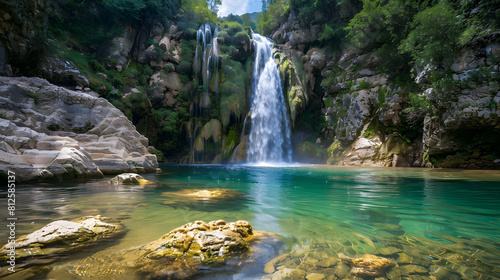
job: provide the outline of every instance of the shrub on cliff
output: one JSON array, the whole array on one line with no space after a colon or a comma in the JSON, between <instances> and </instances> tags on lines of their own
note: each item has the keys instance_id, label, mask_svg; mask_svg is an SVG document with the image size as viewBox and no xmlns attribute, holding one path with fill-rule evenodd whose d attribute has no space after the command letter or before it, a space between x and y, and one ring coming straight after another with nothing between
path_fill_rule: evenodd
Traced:
<instances>
[{"instance_id":1,"label":"shrub on cliff","mask_svg":"<svg viewBox=\"0 0 500 280\"><path fill-rule=\"evenodd\" d=\"M450 3L446 1L442 1L437 4L418 13L415 17L411 25L412 29L407 38L402 41L399 48L402 52L410 52L414 63L420 63L438 66L449 63L453 60L454 54L458 48L458 40L461 33L460 19Z\"/></svg>"}]
</instances>

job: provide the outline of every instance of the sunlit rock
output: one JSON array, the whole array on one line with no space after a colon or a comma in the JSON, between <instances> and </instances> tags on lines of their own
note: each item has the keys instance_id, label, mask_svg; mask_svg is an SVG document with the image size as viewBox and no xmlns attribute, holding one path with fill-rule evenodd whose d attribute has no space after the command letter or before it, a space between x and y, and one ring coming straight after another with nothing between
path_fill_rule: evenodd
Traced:
<instances>
[{"instance_id":1,"label":"sunlit rock","mask_svg":"<svg viewBox=\"0 0 500 280\"><path fill-rule=\"evenodd\" d=\"M243 221L228 223L222 220L207 223L202 221L192 222L171 231L159 239L148 244L135 251L130 252L125 258L130 260L128 265L137 269L142 273L151 277L171 277L175 279L188 277L196 273L201 265L210 267L214 265L233 265L228 261L234 257L238 257L240 262L246 262L247 257L259 252L253 246L259 246L259 241L274 246L282 241L279 236L267 232L254 231L250 223Z\"/></svg>"},{"instance_id":2,"label":"sunlit rock","mask_svg":"<svg viewBox=\"0 0 500 280\"><path fill-rule=\"evenodd\" d=\"M345 263L351 266L351 274L362 277L374 277L382 275L386 269L394 265L394 263L387 259L373 255L367 254L360 258L351 258L343 254L339 254L340 259Z\"/></svg>"},{"instance_id":3,"label":"sunlit rock","mask_svg":"<svg viewBox=\"0 0 500 280\"><path fill-rule=\"evenodd\" d=\"M15 241L16 260L38 257L46 257L50 255L69 251L101 239L114 237L122 232L124 228L118 221L98 215L85 217L70 221L63 220L55 221L30 234L22 236ZM1 260L8 258L7 254L13 244L9 243L1 248Z\"/></svg>"},{"instance_id":4,"label":"sunlit rock","mask_svg":"<svg viewBox=\"0 0 500 280\"><path fill-rule=\"evenodd\" d=\"M53 85L40 78L0 78L0 99L0 113L3 117L0 122L0 172L4 173L9 169L15 172L19 181L54 177L85 178L102 177L102 173L111 174L130 172L155 172L158 165L156 157L148 152L148 139L141 135L123 113L106 100L87 93L73 91Z\"/></svg>"},{"instance_id":5,"label":"sunlit rock","mask_svg":"<svg viewBox=\"0 0 500 280\"><path fill-rule=\"evenodd\" d=\"M109 184L114 185L142 185L153 184L153 182L145 179L141 176L137 174L133 173L125 173L116 176L109 181Z\"/></svg>"},{"instance_id":6,"label":"sunlit rock","mask_svg":"<svg viewBox=\"0 0 500 280\"><path fill-rule=\"evenodd\" d=\"M173 196L183 197L191 199L199 200L199 199L203 200L212 199L233 199L243 195L239 192L234 190L226 189L187 189L182 191L174 192L166 192L161 195L166 197Z\"/></svg>"}]
</instances>

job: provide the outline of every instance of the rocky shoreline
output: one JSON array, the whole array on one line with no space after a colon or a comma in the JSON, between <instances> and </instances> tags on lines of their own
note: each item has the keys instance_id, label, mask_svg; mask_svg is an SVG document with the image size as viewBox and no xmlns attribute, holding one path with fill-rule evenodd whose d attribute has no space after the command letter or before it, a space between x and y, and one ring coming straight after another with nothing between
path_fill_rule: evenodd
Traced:
<instances>
[{"instance_id":1,"label":"rocky shoreline","mask_svg":"<svg viewBox=\"0 0 500 280\"><path fill-rule=\"evenodd\" d=\"M148 152L148 139L140 134L126 116L105 99L97 97L97 93L76 91L53 85L41 78L13 77L0 77L0 174L7 174L8 170L15 172L17 182L57 177L61 179L66 178L92 178L101 177L105 174L117 174L126 172L143 173L157 172L158 164L156 156Z\"/></svg>"}]
</instances>

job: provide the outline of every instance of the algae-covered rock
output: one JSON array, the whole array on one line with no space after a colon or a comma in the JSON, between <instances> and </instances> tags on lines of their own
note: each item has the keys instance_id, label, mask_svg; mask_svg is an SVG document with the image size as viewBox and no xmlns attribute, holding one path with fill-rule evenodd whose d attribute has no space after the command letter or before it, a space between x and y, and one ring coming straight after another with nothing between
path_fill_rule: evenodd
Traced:
<instances>
[{"instance_id":1,"label":"algae-covered rock","mask_svg":"<svg viewBox=\"0 0 500 280\"><path fill-rule=\"evenodd\" d=\"M117 220L99 216L90 216L81 218L71 221L61 220L55 221L30 234L22 236L15 241L16 260L43 256L46 257L59 253L66 252L91 243L100 239L112 237L117 235L123 231L123 227ZM7 244L0 249L1 255L0 260L5 260L8 252L11 248L11 244Z\"/></svg>"},{"instance_id":2,"label":"algae-covered rock","mask_svg":"<svg viewBox=\"0 0 500 280\"><path fill-rule=\"evenodd\" d=\"M241 203L244 198L243 193L230 189L186 189L178 191L170 192L165 192L161 194L163 204L176 208L186 208L195 209L199 211L218 211L220 208L220 203L224 203L225 207L231 207L235 210L241 208L243 204Z\"/></svg>"},{"instance_id":3,"label":"algae-covered rock","mask_svg":"<svg viewBox=\"0 0 500 280\"><path fill-rule=\"evenodd\" d=\"M153 278L171 277L173 279L181 279L194 275L201 265L207 266L227 264L228 260L233 257L239 256L241 261L243 254L252 254L251 245L261 239L265 239L269 236L273 237L272 234L253 230L252 226L246 221L239 221L231 223L227 223L222 220L218 220L207 223L202 221L191 222L171 231L157 240L150 243L129 254L130 258L138 257L126 265L136 268L143 274Z\"/></svg>"},{"instance_id":4,"label":"algae-covered rock","mask_svg":"<svg viewBox=\"0 0 500 280\"><path fill-rule=\"evenodd\" d=\"M159 259L163 257L175 257L190 256L198 258L203 262L221 262L233 254L248 250L248 243L243 238L253 234L251 225L245 221L240 221L228 224L223 220L207 223L200 221L196 221L185 225L170 232L159 239L145 246L141 250L145 252L146 259Z\"/></svg>"},{"instance_id":5,"label":"algae-covered rock","mask_svg":"<svg viewBox=\"0 0 500 280\"><path fill-rule=\"evenodd\" d=\"M143 185L152 184L154 183L150 181L145 179L141 176L135 173L124 173L119 175L118 175L113 178L109 181L109 184L114 185Z\"/></svg>"},{"instance_id":6,"label":"algae-covered rock","mask_svg":"<svg viewBox=\"0 0 500 280\"><path fill-rule=\"evenodd\" d=\"M233 199L238 197L243 194L235 190L225 189L186 189L188 190L183 190L175 192L166 192L161 195L165 197L170 197L174 196L187 198L195 200L223 199Z\"/></svg>"}]
</instances>

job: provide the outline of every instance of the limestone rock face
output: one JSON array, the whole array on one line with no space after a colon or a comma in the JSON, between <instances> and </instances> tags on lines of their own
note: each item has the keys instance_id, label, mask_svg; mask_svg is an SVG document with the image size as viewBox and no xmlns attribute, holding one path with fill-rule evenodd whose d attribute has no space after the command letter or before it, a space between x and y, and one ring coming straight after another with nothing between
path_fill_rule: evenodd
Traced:
<instances>
[{"instance_id":1,"label":"limestone rock face","mask_svg":"<svg viewBox=\"0 0 500 280\"><path fill-rule=\"evenodd\" d=\"M352 166L381 166L374 162L374 158L377 152L377 148L382 144L380 142L374 139L368 139L363 137L359 137L351 146L350 149L346 151L344 155L344 159L342 162L343 165Z\"/></svg>"},{"instance_id":2,"label":"limestone rock face","mask_svg":"<svg viewBox=\"0 0 500 280\"><path fill-rule=\"evenodd\" d=\"M174 72L168 73L168 74L162 71L153 75L150 82L150 86L154 89L148 93L148 97L156 104L162 104L163 107L169 107L171 108L175 106L177 102L177 96L184 86L180 80L179 76Z\"/></svg>"},{"instance_id":3,"label":"limestone rock face","mask_svg":"<svg viewBox=\"0 0 500 280\"><path fill-rule=\"evenodd\" d=\"M16 259L23 259L41 256L46 256L72 250L102 238L107 238L115 236L123 231L123 227L118 221L98 215L85 217L71 221L67 221L63 220L55 221L32 233L21 237L15 241L16 253ZM7 253L10 247L9 243L1 248L2 258L6 258Z\"/></svg>"},{"instance_id":4,"label":"limestone rock face","mask_svg":"<svg viewBox=\"0 0 500 280\"><path fill-rule=\"evenodd\" d=\"M205 147L207 143L212 143L218 145L220 145L222 133L222 126L219 120L213 119L206 123L203 127L199 136L195 143L194 149L198 152L206 152L206 147Z\"/></svg>"},{"instance_id":5,"label":"limestone rock face","mask_svg":"<svg viewBox=\"0 0 500 280\"><path fill-rule=\"evenodd\" d=\"M293 47L302 51L304 51L307 44L316 40L321 29L319 25L308 25L300 22L297 17L294 11L292 11L286 22L282 23L278 30L271 34L272 39L280 43L285 43L289 47Z\"/></svg>"},{"instance_id":6,"label":"limestone rock face","mask_svg":"<svg viewBox=\"0 0 500 280\"><path fill-rule=\"evenodd\" d=\"M41 78L10 78L0 77L0 113L3 117L0 121L0 154L2 154L0 172L5 173L8 169L16 172L19 181L56 176L69 177L94 177L112 173L135 172L155 172L158 165L156 157L147 151L148 140L137 132L132 123L117 109L104 99L86 93L73 91L55 86Z\"/></svg>"}]
</instances>

